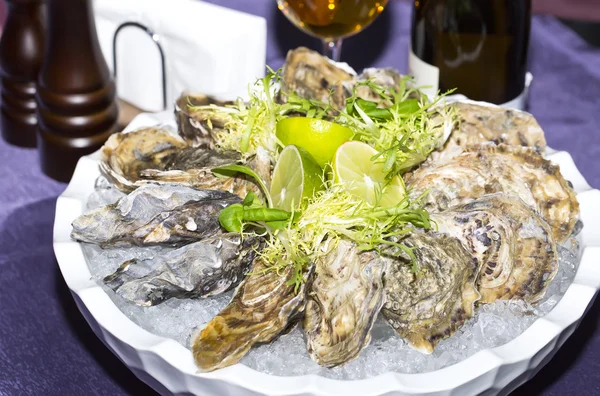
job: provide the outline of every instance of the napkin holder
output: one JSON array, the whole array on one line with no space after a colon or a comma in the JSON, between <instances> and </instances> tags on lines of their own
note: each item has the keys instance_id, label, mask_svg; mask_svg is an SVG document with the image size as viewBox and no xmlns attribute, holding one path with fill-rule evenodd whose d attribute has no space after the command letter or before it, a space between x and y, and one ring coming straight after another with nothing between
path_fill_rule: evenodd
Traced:
<instances>
[{"instance_id":1,"label":"napkin holder","mask_svg":"<svg viewBox=\"0 0 600 396\"><path fill-rule=\"evenodd\" d=\"M248 96L248 85L264 75L266 54L266 21L262 18L195 0L95 0L95 19L102 52L116 78L118 97L145 111L154 112L173 107L174 102L183 91L198 92L225 100Z\"/></svg>"}]
</instances>

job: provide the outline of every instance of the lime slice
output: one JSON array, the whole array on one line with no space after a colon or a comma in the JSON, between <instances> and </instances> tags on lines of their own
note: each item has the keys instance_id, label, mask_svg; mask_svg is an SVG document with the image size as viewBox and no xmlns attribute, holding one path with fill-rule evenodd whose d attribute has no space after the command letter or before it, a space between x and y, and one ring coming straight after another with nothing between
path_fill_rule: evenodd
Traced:
<instances>
[{"instance_id":1,"label":"lime slice","mask_svg":"<svg viewBox=\"0 0 600 396\"><path fill-rule=\"evenodd\" d=\"M309 152L321 167L324 167L326 163L330 162L339 146L353 137L353 133L351 129L342 125L323 120L303 117L289 117L279 121L276 126L276 136L284 145L288 145L292 144L302 148Z\"/></svg>"},{"instance_id":2,"label":"lime slice","mask_svg":"<svg viewBox=\"0 0 600 396\"><path fill-rule=\"evenodd\" d=\"M322 170L311 155L305 150L292 144L283 149L274 170L270 189L270 193L274 207L280 209L289 211L298 209L302 205L304 198L311 198L315 193L323 188L322 174Z\"/></svg>"},{"instance_id":3,"label":"lime slice","mask_svg":"<svg viewBox=\"0 0 600 396\"><path fill-rule=\"evenodd\" d=\"M355 196L367 202L372 205L387 206L396 206L405 196L405 189L404 184L401 178L397 176L390 181L385 181L385 174L383 171L383 161L381 158L374 161L371 158L377 154L376 150L367 144L356 141L350 141L341 145L336 152L334 159L333 165L336 181L341 183Z\"/></svg>"}]
</instances>

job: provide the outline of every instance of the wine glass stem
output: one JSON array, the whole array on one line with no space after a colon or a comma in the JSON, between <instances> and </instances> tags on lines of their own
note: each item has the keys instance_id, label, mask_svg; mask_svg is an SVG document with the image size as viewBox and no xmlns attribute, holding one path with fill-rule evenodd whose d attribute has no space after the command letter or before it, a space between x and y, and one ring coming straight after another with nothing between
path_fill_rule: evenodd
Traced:
<instances>
[{"instance_id":1,"label":"wine glass stem","mask_svg":"<svg viewBox=\"0 0 600 396\"><path fill-rule=\"evenodd\" d=\"M340 60L342 43L342 39L335 40L323 40L323 54L333 60L339 62Z\"/></svg>"}]
</instances>

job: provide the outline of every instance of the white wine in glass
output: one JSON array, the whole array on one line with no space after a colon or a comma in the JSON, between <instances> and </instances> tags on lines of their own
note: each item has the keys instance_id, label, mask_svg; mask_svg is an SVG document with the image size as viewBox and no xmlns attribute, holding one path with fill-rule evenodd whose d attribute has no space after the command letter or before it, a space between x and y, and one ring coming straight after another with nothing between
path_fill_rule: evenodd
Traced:
<instances>
[{"instance_id":1,"label":"white wine in glass","mask_svg":"<svg viewBox=\"0 0 600 396\"><path fill-rule=\"evenodd\" d=\"M340 59L342 39L358 33L371 23L384 9L389 0L277 0L278 7L290 21L305 32L322 40L324 45L324 54L336 61Z\"/></svg>"}]
</instances>

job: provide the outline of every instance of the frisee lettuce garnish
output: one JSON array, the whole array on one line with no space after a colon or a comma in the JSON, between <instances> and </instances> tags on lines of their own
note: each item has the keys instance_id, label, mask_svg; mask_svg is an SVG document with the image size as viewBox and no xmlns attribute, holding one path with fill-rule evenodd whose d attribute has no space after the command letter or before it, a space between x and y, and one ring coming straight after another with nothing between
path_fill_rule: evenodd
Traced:
<instances>
[{"instance_id":1,"label":"frisee lettuce garnish","mask_svg":"<svg viewBox=\"0 0 600 396\"><path fill-rule=\"evenodd\" d=\"M371 80L357 82L344 108L338 109L333 104L300 97L294 93L285 93L285 104L276 100L276 88L282 79L279 73L269 68L266 76L255 83L249 90L250 100L246 103L240 100L230 106L197 106L192 109L214 112L226 120L224 130L217 131L214 136L216 145L219 149L240 151L246 158L256 153L259 147L266 149L275 163L278 158L281 144L276 137L275 128L278 121L291 115L330 120L351 128L356 139L368 144L376 149L377 153L371 160L383 160L386 176L390 179L405 172L426 159L429 154L446 139L457 119L456 110L450 106L437 106L444 95L439 95L431 101L416 88L412 87L409 77L404 77L394 89L380 86ZM256 232L268 233L267 247L259 254L269 265L266 271L278 271L292 262L296 275L290 282L298 288L304 280L304 273L308 265L315 262L343 237L354 241L361 250L380 250L392 245L413 259L413 270L417 270L415 257L410 248L397 241L414 228L431 229L428 212L421 207L420 200L412 201L407 196L394 207L372 206L355 198L341 185L329 182L326 189L310 199L301 213L277 213L264 208L251 208L242 204L223 213L223 220L229 228L251 233L242 224L258 226Z\"/></svg>"},{"instance_id":2,"label":"frisee lettuce garnish","mask_svg":"<svg viewBox=\"0 0 600 396\"><path fill-rule=\"evenodd\" d=\"M253 155L259 147L264 147L269 153L274 162L277 158L280 145L275 135L275 128L277 121L291 114L330 120L350 127L356 133L356 138L374 147L379 153L376 157L383 157L388 178L401 174L423 161L444 140L457 120L456 110L451 106L436 106L445 95L438 95L432 102L416 88L410 86L410 77L405 75L394 89L381 87L371 80L358 82L353 89L352 95L348 98L344 109L336 109L332 104L304 98L292 93L285 93L286 103L278 103L275 99L277 87L282 79L280 73L269 68L266 75L249 88L250 99L248 103L239 100L233 105L224 107L212 105L206 106L190 106L194 110L203 110L218 113L221 118L226 118L225 128L214 135L216 146L222 149L239 151L246 157ZM361 91L370 91L377 101L372 101L361 98Z\"/></svg>"},{"instance_id":3,"label":"frisee lettuce garnish","mask_svg":"<svg viewBox=\"0 0 600 396\"><path fill-rule=\"evenodd\" d=\"M298 288L304 280L303 273L309 263L313 263L326 253L324 246L334 244L341 238L346 238L355 242L360 250L380 250L388 246L393 246L408 254L413 260L413 271L417 269L412 251L404 245L394 241L395 237L400 237L414 228L431 229L431 224L428 212L420 206L419 200L412 202L406 197L395 206L385 207L374 207L355 198L341 184L332 184L312 198L303 212L283 230L273 230L266 247L259 253L269 265L268 270L279 271L291 262L296 268L296 275L290 282ZM285 261L280 258L287 257Z\"/></svg>"}]
</instances>

